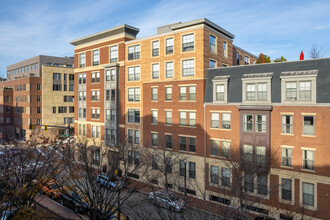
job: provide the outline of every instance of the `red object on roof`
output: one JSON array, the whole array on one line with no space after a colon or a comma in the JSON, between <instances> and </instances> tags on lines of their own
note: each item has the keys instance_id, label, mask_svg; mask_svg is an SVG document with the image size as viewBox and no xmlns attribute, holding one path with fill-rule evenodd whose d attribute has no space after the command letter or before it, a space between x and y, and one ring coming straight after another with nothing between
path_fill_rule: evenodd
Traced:
<instances>
[{"instance_id":1,"label":"red object on roof","mask_svg":"<svg viewBox=\"0 0 330 220\"><path fill-rule=\"evenodd\" d=\"M301 51L300 58L300 60L304 60L304 55L303 51Z\"/></svg>"}]
</instances>

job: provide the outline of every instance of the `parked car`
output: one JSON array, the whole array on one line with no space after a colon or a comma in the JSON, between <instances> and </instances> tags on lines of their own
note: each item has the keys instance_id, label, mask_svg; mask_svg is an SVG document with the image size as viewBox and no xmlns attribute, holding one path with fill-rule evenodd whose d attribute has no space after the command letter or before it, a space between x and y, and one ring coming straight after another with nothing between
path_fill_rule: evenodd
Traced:
<instances>
[{"instance_id":1,"label":"parked car","mask_svg":"<svg viewBox=\"0 0 330 220\"><path fill-rule=\"evenodd\" d=\"M67 190L67 187L63 186L60 186L59 183L54 180L51 180L51 181L44 185L43 185L41 189L43 193L45 193L48 197L49 195L52 199L56 199L60 198L61 194L61 193L63 190Z\"/></svg>"},{"instance_id":2,"label":"parked car","mask_svg":"<svg viewBox=\"0 0 330 220\"><path fill-rule=\"evenodd\" d=\"M81 195L79 195L76 191L72 190L69 190L61 192L61 198L60 202L62 205L69 206L68 208L69 208L73 209L76 213L85 211L89 208L89 204L83 199Z\"/></svg>"},{"instance_id":3,"label":"parked car","mask_svg":"<svg viewBox=\"0 0 330 220\"><path fill-rule=\"evenodd\" d=\"M185 209L185 202L175 194L171 192L164 190L159 190L161 191L151 192L150 191L149 198L154 204L168 209L173 212L179 212Z\"/></svg>"},{"instance_id":4,"label":"parked car","mask_svg":"<svg viewBox=\"0 0 330 220\"><path fill-rule=\"evenodd\" d=\"M121 180L114 175L108 176L107 176L103 174L99 174L96 179L96 183L103 187L105 187L111 189L116 190L124 188L125 184L124 181Z\"/></svg>"}]
</instances>

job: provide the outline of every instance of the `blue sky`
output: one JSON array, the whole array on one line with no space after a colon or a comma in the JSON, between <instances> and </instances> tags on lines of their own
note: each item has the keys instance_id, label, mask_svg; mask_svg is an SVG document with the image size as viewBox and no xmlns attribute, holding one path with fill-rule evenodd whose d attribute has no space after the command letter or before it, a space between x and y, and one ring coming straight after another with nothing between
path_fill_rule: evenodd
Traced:
<instances>
[{"instance_id":1,"label":"blue sky","mask_svg":"<svg viewBox=\"0 0 330 220\"><path fill-rule=\"evenodd\" d=\"M219 0L166 0L162 1L98 0L91 1L79 0L56 0L38 1L14 0L8 1L0 0L0 76L6 76L6 66L37 55L73 56L73 46L69 44L71 40L123 24L129 24L140 29L139 37L154 35L158 26L182 21L182 22L205 17L227 30L235 35L234 44L256 55L262 52L274 59L283 55L290 61L299 59L300 50L304 50L306 59L313 43L316 43L323 48L324 57L330 57L330 0L293 0L289 1L269 0L260 1L250 0L235 1Z\"/></svg>"}]
</instances>

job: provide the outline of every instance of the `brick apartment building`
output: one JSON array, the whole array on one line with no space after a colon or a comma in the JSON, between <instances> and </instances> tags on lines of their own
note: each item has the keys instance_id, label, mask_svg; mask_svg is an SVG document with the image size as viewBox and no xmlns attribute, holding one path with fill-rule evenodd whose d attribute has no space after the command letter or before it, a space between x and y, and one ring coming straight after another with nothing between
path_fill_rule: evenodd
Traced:
<instances>
[{"instance_id":1,"label":"brick apartment building","mask_svg":"<svg viewBox=\"0 0 330 220\"><path fill-rule=\"evenodd\" d=\"M40 125L50 125L67 126L68 123L74 123L74 89L73 58L67 57L57 57L40 55L11 65L7 67L7 81L0 82L0 123L3 134L20 139L24 139L29 137L31 133L29 124ZM40 129L41 127L35 125L35 128Z\"/></svg>"},{"instance_id":2,"label":"brick apartment building","mask_svg":"<svg viewBox=\"0 0 330 220\"><path fill-rule=\"evenodd\" d=\"M226 165L227 157L231 157L234 162L242 163L242 180L244 189L252 196L262 198L262 204L257 204L257 207L250 206L251 213L267 215L277 219L329 219L330 189L330 179L328 153L330 114L330 78L330 58L323 59L255 65L251 66L208 69L206 77L205 104L206 125L205 129L206 145L205 144L207 175L206 181L207 189L207 198L223 205L234 203L233 188L237 182L233 177L233 169Z\"/></svg>"},{"instance_id":3,"label":"brick apartment building","mask_svg":"<svg viewBox=\"0 0 330 220\"><path fill-rule=\"evenodd\" d=\"M139 29L127 25L123 25L71 41L70 43L75 46L75 94L76 98L75 103L75 131L77 136L85 136L92 137L97 144L115 145L119 135L124 134L131 143L147 146L156 151L166 148L186 160L186 172L201 188L205 188L204 175L204 101L205 81L207 68L224 67L236 65L247 65L255 63L257 57L233 45L234 35L210 21L204 18L188 22L167 25L157 28L157 35L136 39ZM104 153L109 153L107 148L93 150L92 158L96 160ZM203 192L196 191L193 186L188 186L190 194L199 198L203 197ZM152 182L162 184L160 179Z\"/></svg>"}]
</instances>

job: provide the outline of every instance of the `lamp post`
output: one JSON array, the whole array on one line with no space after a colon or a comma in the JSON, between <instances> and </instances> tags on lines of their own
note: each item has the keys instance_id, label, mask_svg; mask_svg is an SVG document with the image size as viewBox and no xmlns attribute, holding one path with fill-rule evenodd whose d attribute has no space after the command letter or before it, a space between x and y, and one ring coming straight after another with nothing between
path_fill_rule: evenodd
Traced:
<instances>
[{"instance_id":1,"label":"lamp post","mask_svg":"<svg viewBox=\"0 0 330 220\"><path fill-rule=\"evenodd\" d=\"M184 162L184 199L186 203L187 201L187 190L186 186L187 172L187 161L185 157Z\"/></svg>"}]
</instances>

